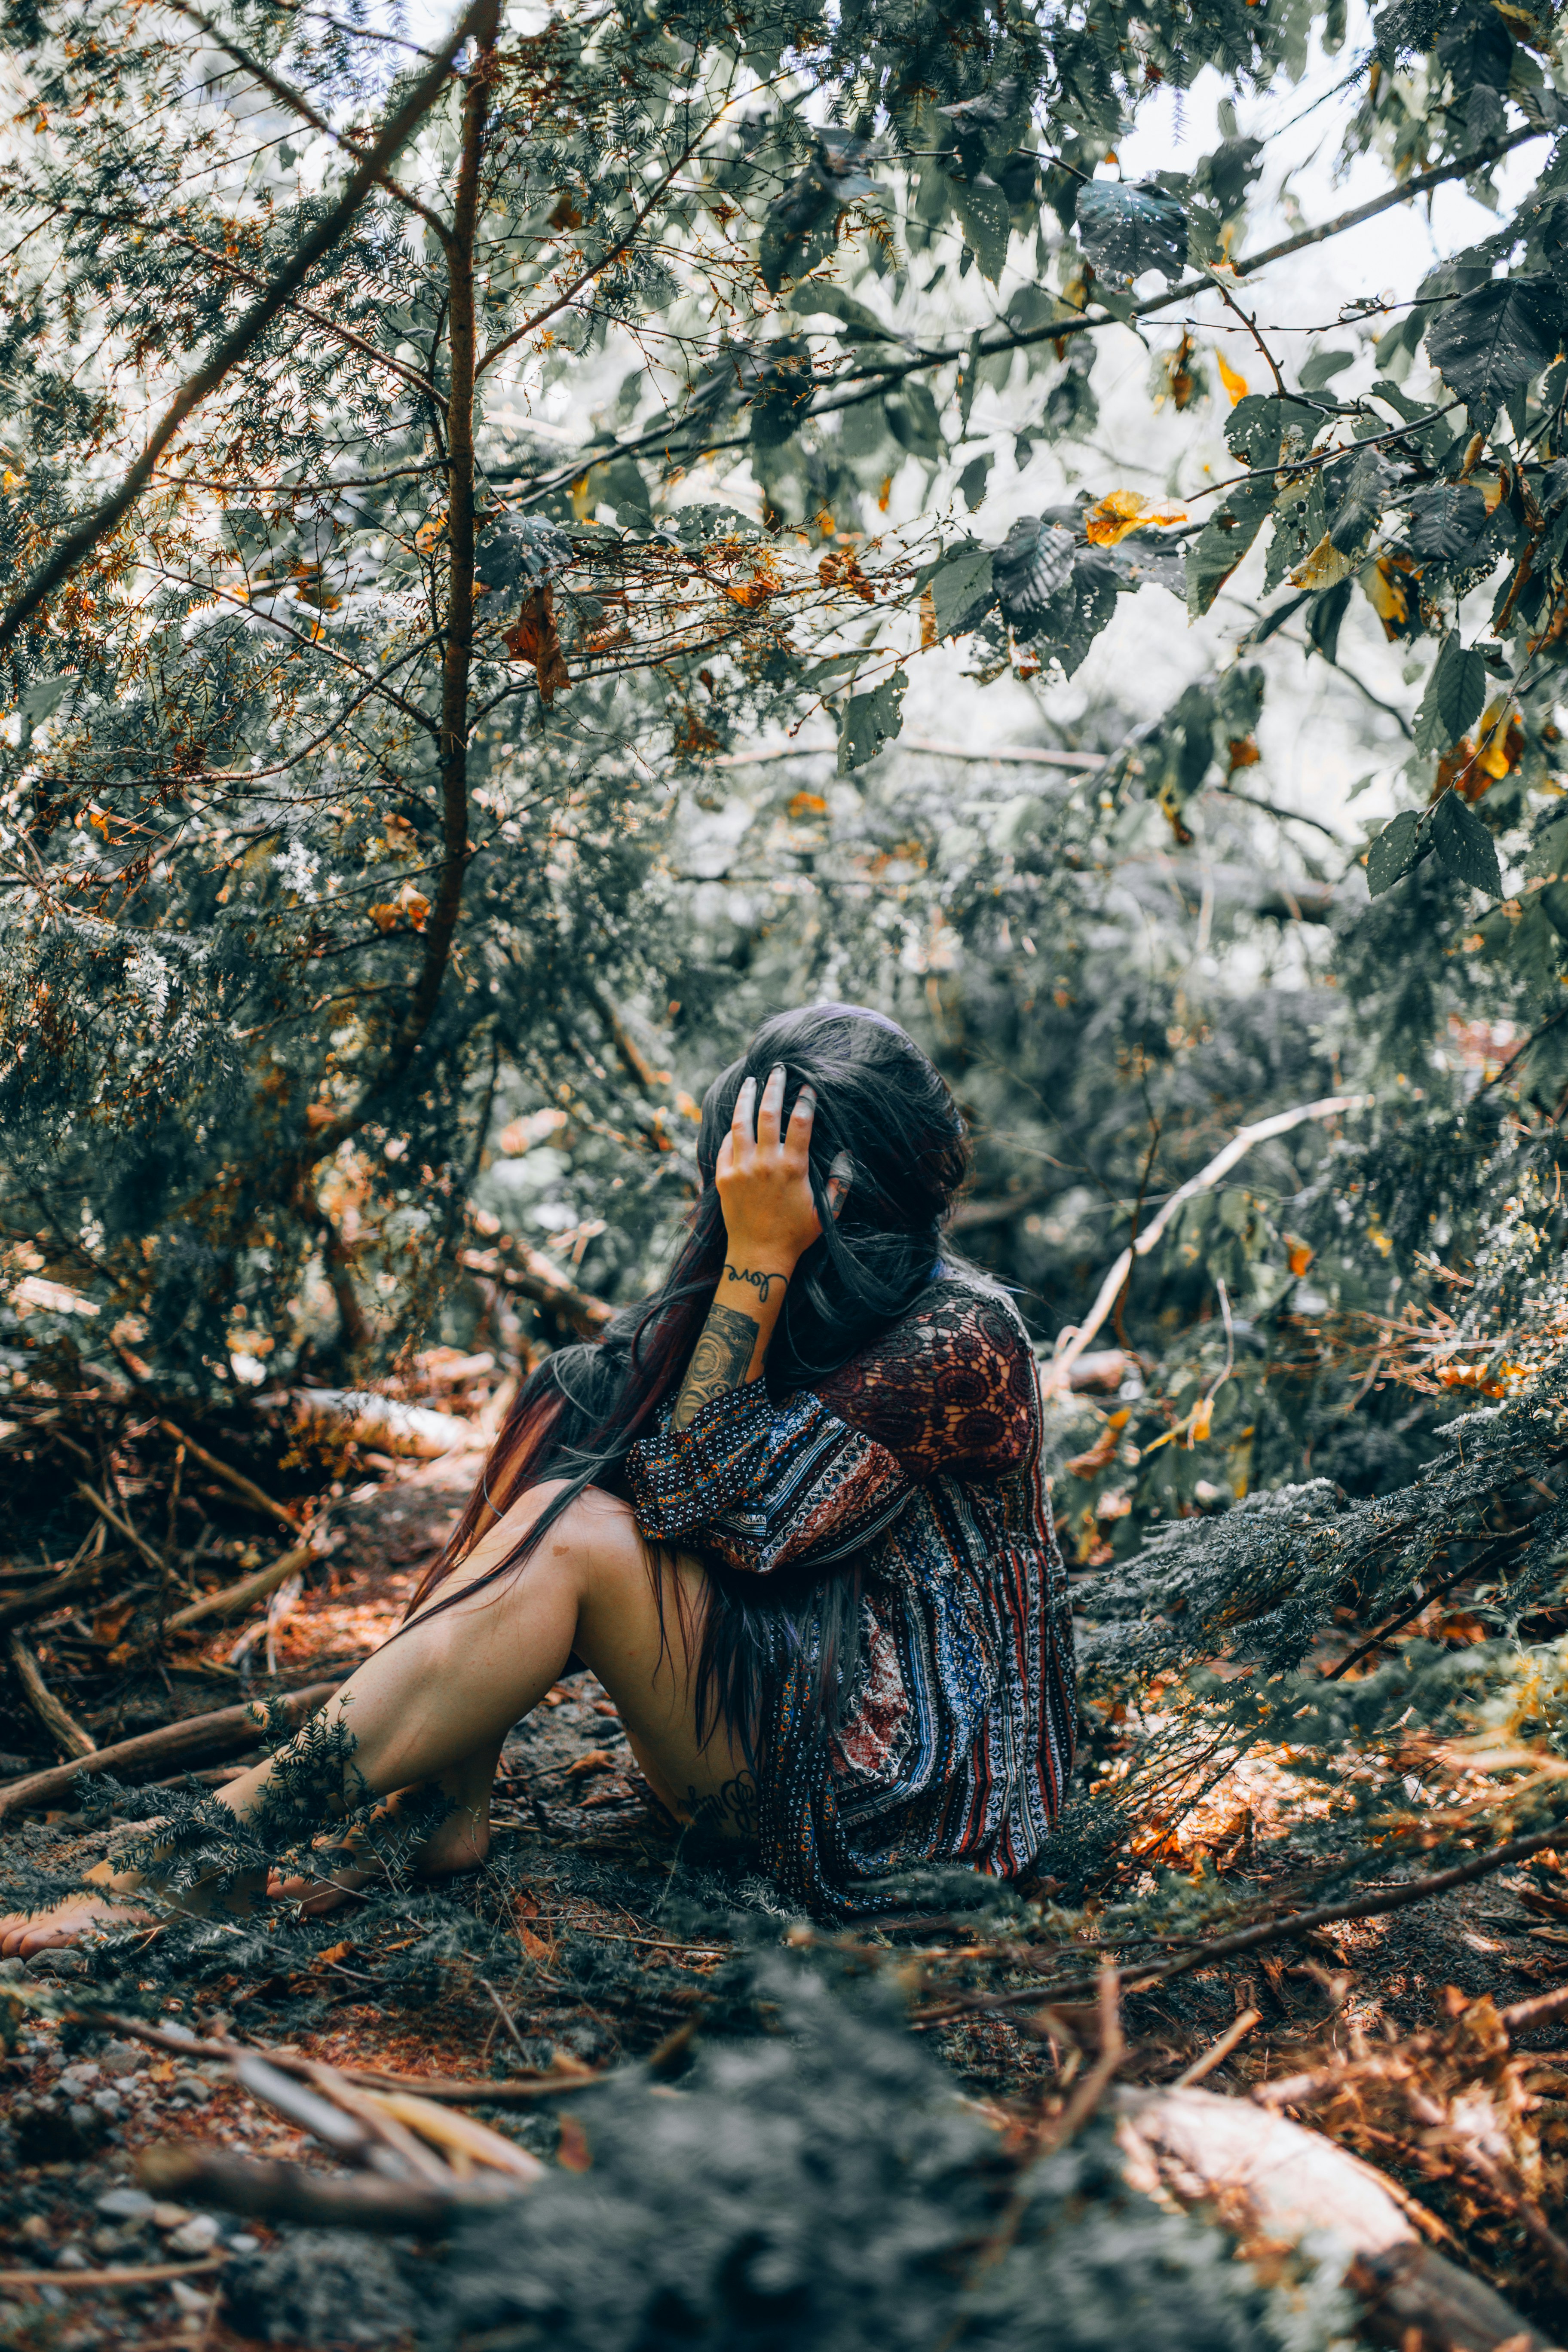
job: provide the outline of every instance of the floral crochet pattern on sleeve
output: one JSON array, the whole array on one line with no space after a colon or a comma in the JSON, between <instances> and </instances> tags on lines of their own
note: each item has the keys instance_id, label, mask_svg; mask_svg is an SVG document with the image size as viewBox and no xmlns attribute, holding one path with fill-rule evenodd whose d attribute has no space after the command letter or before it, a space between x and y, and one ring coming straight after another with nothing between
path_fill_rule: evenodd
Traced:
<instances>
[{"instance_id":1,"label":"floral crochet pattern on sleeve","mask_svg":"<svg viewBox=\"0 0 1568 2352\"><path fill-rule=\"evenodd\" d=\"M1004 1300L953 1280L939 1282L907 1318L859 1356L817 1383L817 1392L842 1419L884 1446L910 1475L921 1479L942 1474L983 1478L1001 1476L1026 1466L1037 1449L1040 1422L1038 1391L1032 1354L1023 1330Z\"/></svg>"}]
</instances>

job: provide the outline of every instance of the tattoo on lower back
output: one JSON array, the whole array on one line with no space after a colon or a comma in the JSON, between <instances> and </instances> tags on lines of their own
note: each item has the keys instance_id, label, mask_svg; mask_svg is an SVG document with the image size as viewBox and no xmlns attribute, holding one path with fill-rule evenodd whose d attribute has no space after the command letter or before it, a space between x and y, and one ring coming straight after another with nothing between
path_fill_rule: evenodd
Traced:
<instances>
[{"instance_id":1,"label":"tattoo on lower back","mask_svg":"<svg viewBox=\"0 0 1568 2352\"><path fill-rule=\"evenodd\" d=\"M756 1289L763 1304L768 1303L772 1286L776 1283L786 1287L790 1277L782 1272L738 1268L731 1263L727 1263L725 1269L726 1279L731 1282L747 1285Z\"/></svg>"},{"instance_id":2,"label":"tattoo on lower back","mask_svg":"<svg viewBox=\"0 0 1568 2352\"><path fill-rule=\"evenodd\" d=\"M684 1429L710 1400L745 1382L758 1337L758 1325L752 1318L717 1303L710 1309L688 1369L672 1419L674 1429Z\"/></svg>"}]
</instances>

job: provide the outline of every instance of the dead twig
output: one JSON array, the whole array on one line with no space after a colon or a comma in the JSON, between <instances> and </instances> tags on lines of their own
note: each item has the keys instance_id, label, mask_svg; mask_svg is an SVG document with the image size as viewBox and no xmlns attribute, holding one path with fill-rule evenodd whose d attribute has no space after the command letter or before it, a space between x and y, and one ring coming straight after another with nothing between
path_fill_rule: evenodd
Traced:
<instances>
[{"instance_id":1,"label":"dead twig","mask_svg":"<svg viewBox=\"0 0 1568 2352\"><path fill-rule=\"evenodd\" d=\"M1184 2089L1199 2083L1221 2064L1260 2021L1260 2012L1248 2007L1213 2044L1175 2078L1173 2087Z\"/></svg>"},{"instance_id":2,"label":"dead twig","mask_svg":"<svg viewBox=\"0 0 1568 2352\"><path fill-rule=\"evenodd\" d=\"M146 2265L117 2266L73 2271L53 2269L0 2269L0 2291L17 2285L47 2285L74 2289L99 2289L143 2286L211 2273L224 2266L231 2257L226 2252L216 2252L190 2262Z\"/></svg>"},{"instance_id":3,"label":"dead twig","mask_svg":"<svg viewBox=\"0 0 1568 2352\"><path fill-rule=\"evenodd\" d=\"M308 1533L301 1541L263 1570L183 1608L165 1621L168 1631L184 1630L210 1617L237 1612L268 1595L308 1567L316 1554L315 1539Z\"/></svg>"},{"instance_id":4,"label":"dead twig","mask_svg":"<svg viewBox=\"0 0 1568 2352\"><path fill-rule=\"evenodd\" d=\"M72 1565L24 1593L15 1593L0 1603L0 1632L49 1615L60 1606L100 1583L107 1567L116 1563L121 1555L106 1551ZM157 1563L162 1575L163 1563Z\"/></svg>"},{"instance_id":5,"label":"dead twig","mask_svg":"<svg viewBox=\"0 0 1568 2352\"><path fill-rule=\"evenodd\" d=\"M26 1776L0 1788L0 1818L23 1808L46 1805L63 1794L84 1771L114 1771L180 1757L234 1754L258 1745L267 1727L259 1705L247 1703L194 1717L98 1750L60 1766ZM280 1702L290 1727L295 1727L335 1695L342 1682L318 1683L284 1696Z\"/></svg>"},{"instance_id":6,"label":"dead twig","mask_svg":"<svg viewBox=\"0 0 1568 2352\"><path fill-rule=\"evenodd\" d=\"M163 1433L185 1449L186 1453L214 1477L246 1500L258 1511L277 1520L291 1531L299 1529L299 1512L275 1500L246 1475L232 1468L184 1433L168 1419L160 1417L159 1426Z\"/></svg>"},{"instance_id":7,"label":"dead twig","mask_svg":"<svg viewBox=\"0 0 1568 2352\"><path fill-rule=\"evenodd\" d=\"M1228 1935L1199 1942L1173 1958L1135 1970L1137 1981L1125 1989L1134 1994L1217 1960L1278 1942L1294 1939L1322 1925L1383 1915L1469 1883L1551 1847L1565 1836L1565 1824L1561 1822L1552 1827L1500 1844L1448 1869L1371 1895L1262 1922ZM926 2028L968 2012L1038 2005L1094 1992L1098 1979L1081 1978L994 1994L957 1997L911 2021Z\"/></svg>"},{"instance_id":8,"label":"dead twig","mask_svg":"<svg viewBox=\"0 0 1568 2352\"><path fill-rule=\"evenodd\" d=\"M148 1565L162 1577L166 1573L167 1565L162 1555L152 1546L87 1481L79 1481L77 1491L106 1522L128 1541Z\"/></svg>"},{"instance_id":9,"label":"dead twig","mask_svg":"<svg viewBox=\"0 0 1568 2352\"><path fill-rule=\"evenodd\" d=\"M30 1708L53 1740L68 1757L88 1758L97 1752L91 1737L48 1688L37 1658L17 1632L12 1631L7 1638L7 1656Z\"/></svg>"}]
</instances>

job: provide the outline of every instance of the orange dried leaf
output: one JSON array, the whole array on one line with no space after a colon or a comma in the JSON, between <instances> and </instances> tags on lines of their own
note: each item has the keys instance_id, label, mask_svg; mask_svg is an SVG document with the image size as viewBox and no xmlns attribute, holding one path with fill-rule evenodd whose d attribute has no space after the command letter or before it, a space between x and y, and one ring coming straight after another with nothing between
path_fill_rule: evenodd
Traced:
<instances>
[{"instance_id":1,"label":"orange dried leaf","mask_svg":"<svg viewBox=\"0 0 1568 2352\"><path fill-rule=\"evenodd\" d=\"M1216 365L1222 383L1233 406L1248 394L1247 380L1230 365L1222 352L1215 351Z\"/></svg>"}]
</instances>

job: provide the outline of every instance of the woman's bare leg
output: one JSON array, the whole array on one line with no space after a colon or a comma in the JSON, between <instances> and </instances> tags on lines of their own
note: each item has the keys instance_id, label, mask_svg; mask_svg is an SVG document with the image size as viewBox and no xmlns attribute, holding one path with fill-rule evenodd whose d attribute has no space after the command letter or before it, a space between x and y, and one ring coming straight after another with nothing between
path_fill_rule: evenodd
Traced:
<instances>
[{"instance_id":1,"label":"woman's bare leg","mask_svg":"<svg viewBox=\"0 0 1568 2352\"><path fill-rule=\"evenodd\" d=\"M479 1861L488 1849L489 1788L506 1731L542 1698L575 1650L615 1699L636 1757L661 1801L684 1818L700 1810L719 1826L742 1834L751 1825L752 1789L743 1762L721 1728L698 1739L688 1636L700 1620L708 1590L700 1567L682 1560L667 1581L663 1628L644 1546L628 1505L592 1488L568 1508L520 1573L439 1609L433 1603L358 1669L317 1720L344 1723L353 1737L352 1785L342 1792L345 1807L436 1782L456 1806L429 1844L428 1866L448 1868ZM0 1919L0 1956L24 1956L133 1915L85 1892L37 1919ZM558 1487L549 1484L529 1490L434 1598L463 1592L510 1550ZM303 1748L300 1734L282 1751L219 1790L216 1801L243 1818L255 1810L282 1760ZM156 1881L100 1866L90 1878L123 1895Z\"/></svg>"}]
</instances>

